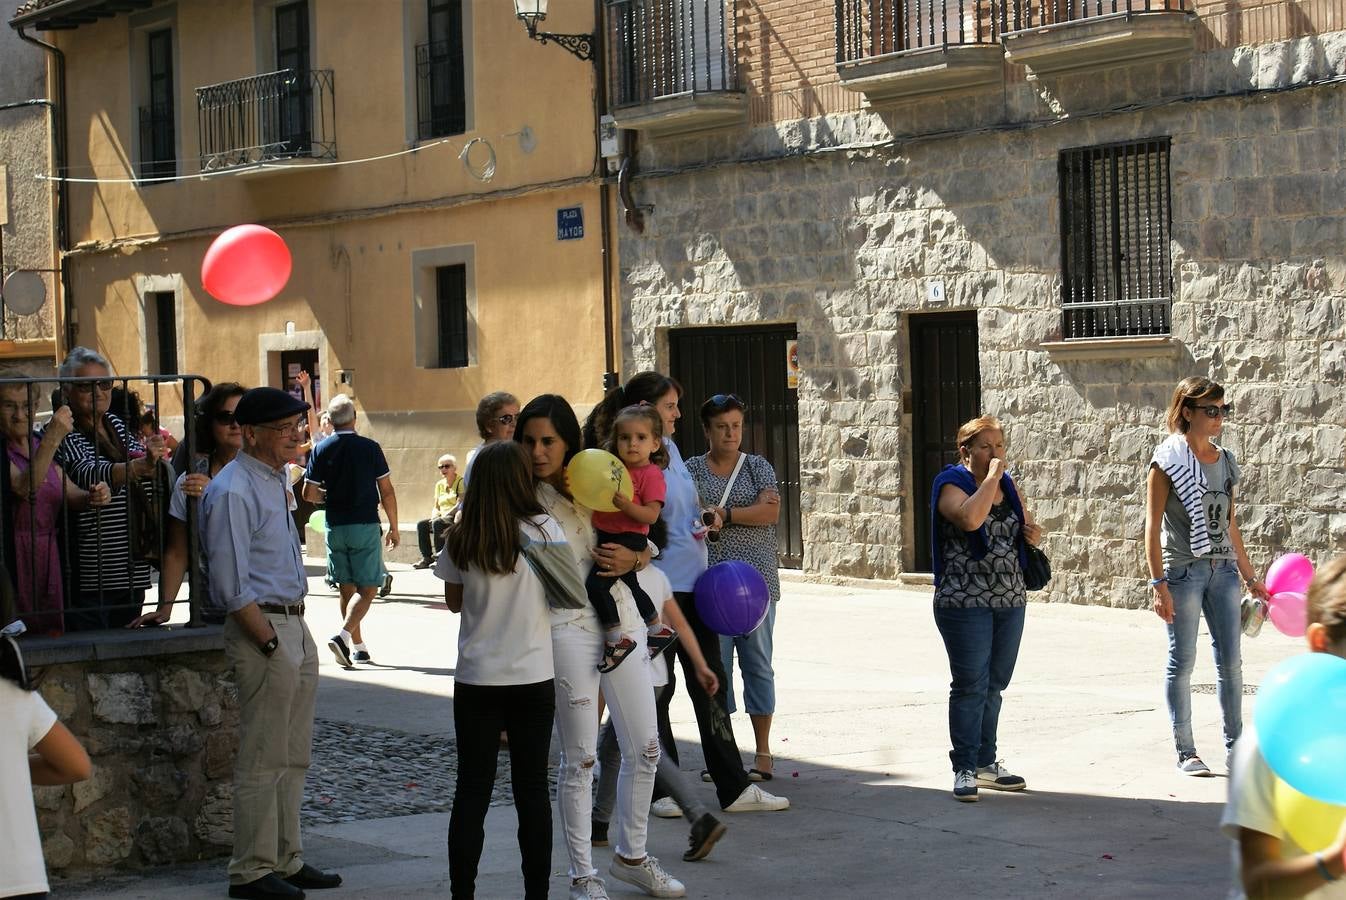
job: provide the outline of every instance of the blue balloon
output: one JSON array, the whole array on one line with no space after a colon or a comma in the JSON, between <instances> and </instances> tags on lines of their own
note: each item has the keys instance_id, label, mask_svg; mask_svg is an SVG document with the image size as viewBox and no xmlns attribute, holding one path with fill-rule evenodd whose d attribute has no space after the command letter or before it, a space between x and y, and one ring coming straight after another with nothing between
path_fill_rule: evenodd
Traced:
<instances>
[{"instance_id":1,"label":"blue balloon","mask_svg":"<svg viewBox=\"0 0 1346 900\"><path fill-rule=\"evenodd\" d=\"M729 636L747 635L757 628L766 618L770 596L765 580L761 574L748 563L736 560L729 560L711 566L695 581L694 592L697 612L705 624L719 634Z\"/></svg>"},{"instance_id":2,"label":"blue balloon","mask_svg":"<svg viewBox=\"0 0 1346 900\"><path fill-rule=\"evenodd\" d=\"M1254 716L1260 749L1266 761L1275 774L1302 794L1329 804L1346 805L1346 779L1341 778L1341 766L1346 757L1346 660L1326 653L1307 653L1286 660L1276 666L1263 681L1258 693Z\"/></svg>"}]
</instances>

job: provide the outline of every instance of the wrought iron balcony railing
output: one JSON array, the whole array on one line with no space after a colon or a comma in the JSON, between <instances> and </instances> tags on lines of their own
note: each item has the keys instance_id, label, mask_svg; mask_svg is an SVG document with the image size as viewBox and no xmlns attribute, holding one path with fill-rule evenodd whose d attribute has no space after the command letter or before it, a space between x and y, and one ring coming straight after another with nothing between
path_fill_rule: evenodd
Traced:
<instances>
[{"instance_id":1,"label":"wrought iron balcony railing","mask_svg":"<svg viewBox=\"0 0 1346 900\"><path fill-rule=\"evenodd\" d=\"M294 158L335 159L337 154L334 108L334 75L331 69L299 71L288 69L198 88L197 103L202 171Z\"/></svg>"},{"instance_id":2,"label":"wrought iron balcony railing","mask_svg":"<svg viewBox=\"0 0 1346 900\"><path fill-rule=\"evenodd\" d=\"M1001 32L1011 32L1082 20L1161 12L1191 12L1191 0L1000 0Z\"/></svg>"},{"instance_id":3,"label":"wrought iron balcony railing","mask_svg":"<svg viewBox=\"0 0 1346 900\"><path fill-rule=\"evenodd\" d=\"M463 56L459 42L442 41L417 45L416 50L418 120L418 136L421 140L463 133L466 129L466 97Z\"/></svg>"},{"instance_id":4,"label":"wrought iron balcony railing","mask_svg":"<svg viewBox=\"0 0 1346 900\"><path fill-rule=\"evenodd\" d=\"M140 141L140 178L174 177L177 172L174 112L170 104L140 107L139 111Z\"/></svg>"},{"instance_id":5,"label":"wrought iron balcony railing","mask_svg":"<svg viewBox=\"0 0 1346 900\"><path fill-rule=\"evenodd\" d=\"M837 62L841 64L909 51L961 45L994 44L999 38L997 6L989 0L842 0L836 0L835 22Z\"/></svg>"},{"instance_id":6,"label":"wrought iron balcony railing","mask_svg":"<svg viewBox=\"0 0 1346 900\"><path fill-rule=\"evenodd\" d=\"M611 57L609 61L610 94L614 108L641 105L663 97L710 92L736 92L740 90L735 42L737 4L728 0L609 0L607 22Z\"/></svg>"}]
</instances>

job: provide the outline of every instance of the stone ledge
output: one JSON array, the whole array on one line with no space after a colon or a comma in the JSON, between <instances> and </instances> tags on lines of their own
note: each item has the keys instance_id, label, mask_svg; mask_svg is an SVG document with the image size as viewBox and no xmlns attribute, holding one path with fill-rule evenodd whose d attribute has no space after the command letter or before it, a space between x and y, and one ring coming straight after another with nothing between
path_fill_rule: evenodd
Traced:
<instances>
[{"instance_id":1,"label":"stone ledge","mask_svg":"<svg viewBox=\"0 0 1346 900\"><path fill-rule=\"evenodd\" d=\"M931 93L943 92L998 83L1003 79L1004 50L998 43L939 46L889 54L836 65L843 87L851 91L863 92L872 105L918 97Z\"/></svg>"},{"instance_id":2,"label":"stone ledge","mask_svg":"<svg viewBox=\"0 0 1346 900\"><path fill-rule=\"evenodd\" d=\"M142 629L76 632L57 637L25 637L20 642L26 665L43 666L66 663L163 656L223 649L223 625L209 625L200 627L166 626Z\"/></svg>"},{"instance_id":3,"label":"stone ledge","mask_svg":"<svg viewBox=\"0 0 1346 900\"><path fill-rule=\"evenodd\" d=\"M1099 359L1133 359L1155 357L1177 356L1183 346L1181 342L1171 337L1134 337L1130 338L1112 338L1082 339L1042 342L1038 348L1045 351L1056 361L1065 361Z\"/></svg>"},{"instance_id":4,"label":"stone ledge","mask_svg":"<svg viewBox=\"0 0 1346 900\"><path fill-rule=\"evenodd\" d=\"M1009 62L1025 65L1034 76L1059 74L1082 69L1124 65L1192 52L1195 45L1197 19L1194 14L1179 10L1123 12L1044 25L1003 33L1002 39Z\"/></svg>"},{"instance_id":5,"label":"stone ledge","mask_svg":"<svg viewBox=\"0 0 1346 900\"><path fill-rule=\"evenodd\" d=\"M640 131L652 138L691 133L744 124L747 120L748 101L746 93L741 91L705 91L661 96L637 105L616 108L612 110L618 128Z\"/></svg>"}]
</instances>

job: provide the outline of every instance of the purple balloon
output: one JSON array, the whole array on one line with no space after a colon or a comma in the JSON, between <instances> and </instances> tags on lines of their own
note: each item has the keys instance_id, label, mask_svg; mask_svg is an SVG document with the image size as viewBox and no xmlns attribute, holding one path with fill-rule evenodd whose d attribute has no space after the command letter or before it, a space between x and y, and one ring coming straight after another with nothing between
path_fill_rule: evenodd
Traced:
<instances>
[{"instance_id":1,"label":"purple balloon","mask_svg":"<svg viewBox=\"0 0 1346 900\"><path fill-rule=\"evenodd\" d=\"M736 560L729 560L711 566L695 581L694 592L697 612L705 624L719 634L729 636L747 635L757 628L766 618L770 600L767 585L762 575L748 563Z\"/></svg>"}]
</instances>

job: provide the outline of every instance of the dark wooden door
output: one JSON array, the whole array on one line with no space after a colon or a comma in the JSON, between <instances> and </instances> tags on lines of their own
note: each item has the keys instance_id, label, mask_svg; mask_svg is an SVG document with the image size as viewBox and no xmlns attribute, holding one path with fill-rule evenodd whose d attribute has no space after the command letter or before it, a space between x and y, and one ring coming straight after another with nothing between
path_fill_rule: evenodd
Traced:
<instances>
[{"instance_id":1,"label":"dark wooden door","mask_svg":"<svg viewBox=\"0 0 1346 900\"><path fill-rule=\"evenodd\" d=\"M929 497L934 478L945 465L957 462L956 432L963 423L979 415L981 406L976 312L959 312L912 316L910 320L910 354L913 405L913 508L915 515L915 571L931 572Z\"/></svg>"},{"instance_id":2,"label":"dark wooden door","mask_svg":"<svg viewBox=\"0 0 1346 900\"><path fill-rule=\"evenodd\" d=\"M312 134L312 91L309 72L311 63L308 1L302 0L275 8L275 24L277 69L293 71L293 81L283 93L278 110L280 118L278 140L284 144L281 155L290 156L307 156L311 154Z\"/></svg>"},{"instance_id":3,"label":"dark wooden door","mask_svg":"<svg viewBox=\"0 0 1346 900\"><path fill-rule=\"evenodd\" d=\"M327 398L323 396L321 380L318 370L318 351L315 349L286 350L280 353L281 378L279 386L296 397L307 402L307 398L302 397L303 391L296 381L296 377L300 371L308 372L311 378L315 406L320 413Z\"/></svg>"},{"instance_id":4,"label":"dark wooden door","mask_svg":"<svg viewBox=\"0 0 1346 900\"><path fill-rule=\"evenodd\" d=\"M707 443L699 418L702 402L717 393L735 393L747 405L742 450L765 457L775 469L782 503L778 532L780 566L788 568L802 568L802 545L797 390L787 386L787 344L798 336L794 324L744 327L681 329L670 331L671 375L683 385L684 393L675 441L685 457L706 453Z\"/></svg>"}]
</instances>

